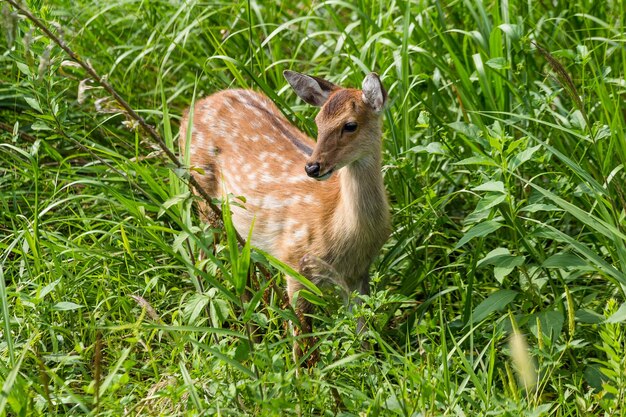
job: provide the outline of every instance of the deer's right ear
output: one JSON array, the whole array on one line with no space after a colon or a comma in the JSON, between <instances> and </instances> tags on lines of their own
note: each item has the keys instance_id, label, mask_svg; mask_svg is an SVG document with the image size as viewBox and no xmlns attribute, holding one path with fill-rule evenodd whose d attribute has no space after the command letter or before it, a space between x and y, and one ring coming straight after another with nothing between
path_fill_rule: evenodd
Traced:
<instances>
[{"instance_id":1,"label":"deer's right ear","mask_svg":"<svg viewBox=\"0 0 626 417\"><path fill-rule=\"evenodd\" d=\"M320 107L326 102L332 91L338 88L337 86L323 79L298 73L290 70L286 70L282 73L286 79L299 97L306 102L312 105Z\"/></svg>"},{"instance_id":2,"label":"deer's right ear","mask_svg":"<svg viewBox=\"0 0 626 417\"><path fill-rule=\"evenodd\" d=\"M371 107L377 113L381 112L387 99L387 93L382 84L379 77L376 73L370 73L363 81L362 93L363 101Z\"/></svg>"}]
</instances>

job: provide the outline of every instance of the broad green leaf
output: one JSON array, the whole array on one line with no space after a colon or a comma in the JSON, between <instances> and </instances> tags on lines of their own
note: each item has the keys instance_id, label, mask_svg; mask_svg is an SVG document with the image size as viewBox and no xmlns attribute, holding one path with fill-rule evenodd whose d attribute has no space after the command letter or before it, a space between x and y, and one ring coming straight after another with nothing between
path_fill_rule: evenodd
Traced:
<instances>
[{"instance_id":1,"label":"broad green leaf","mask_svg":"<svg viewBox=\"0 0 626 417\"><path fill-rule=\"evenodd\" d=\"M552 403L548 402L549 403L541 404L536 406L533 411L530 415L535 416L544 416L549 415L551 410L554 406Z\"/></svg>"},{"instance_id":2,"label":"broad green leaf","mask_svg":"<svg viewBox=\"0 0 626 417\"><path fill-rule=\"evenodd\" d=\"M593 388L595 392L600 392L603 388L603 384L607 383L607 377L602 373L600 364L592 364L585 367L584 372L585 381Z\"/></svg>"},{"instance_id":3,"label":"broad green leaf","mask_svg":"<svg viewBox=\"0 0 626 417\"><path fill-rule=\"evenodd\" d=\"M510 252L507 248L501 247L494 249L477 262L477 266L479 267L483 265L484 264L488 265L493 263L489 262L493 259L502 256L511 256Z\"/></svg>"},{"instance_id":4,"label":"broad green leaf","mask_svg":"<svg viewBox=\"0 0 626 417\"><path fill-rule=\"evenodd\" d=\"M580 130L585 130L587 126L585 119L581 111L577 109L572 114L570 118L570 123L571 121L572 126Z\"/></svg>"},{"instance_id":5,"label":"broad green leaf","mask_svg":"<svg viewBox=\"0 0 626 417\"><path fill-rule=\"evenodd\" d=\"M494 265L494 276L501 285L506 276L510 274L515 268L523 264L525 257L512 255L510 253L507 248L496 248L479 261L477 265L479 267L487 265Z\"/></svg>"},{"instance_id":6,"label":"broad green leaf","mask_svg":"<svg viewBox=\"0 0 626 417\"><path fill-rule=\"evenodd\" d=\"M57 311L67 311L76 310L82 308L83 308L83 306L72 302L59 302L53 306L53 309Z\"/></svg>"},{"instance_id":7,"label":"broad green leaf","mask_svg":"<svg viewBox=\"0 0 626 417\"><path fill-rule=\"evenodd\" d=\"M513 156L509 162L509 167L512 171L520 167L523 163L531 159L535 152L541 148L541 145L535 145L537 146L527 148L521 152Z\"/></svg>"},{"instance_id":8,"label":"broad green leaf","mask_svg":"<svg viewBox=\"0 0 626 417\"><path fill-rule=\"evenodd\" d=\"M493 97L491 82L487 75L482 58L481 53L477 53L472 55L472 60L476 69L476 73L478 77L481 87L483 95L492 106L496 105Z\"/></svg>"},{"instance_id":9,"label":"broad green leaf","mask_svg":"<svg viewBox=\"0 0 626 417\"><path fill-rule=\"evenodd\" d=\"M417 124L418 122L418 127L428 127L430 123L430 114L426 111L421 110L418 116Z\"/></svg>"},{"instance_id":10,"label":"broad green leaf","mask_svg":"<svg viewBox=\"0 0 626 417\"><path fill-rule=\"evenodd\" d=\"M506 200L506 195L498 193L489 193L481 199L478 203L473 213L479 213L479 212L488 210L500 204Z\"/></svg>"},{"instance_id":11,"label":"broad green leaf","mask_svg":"<svg viewBox=\"0 0 626 417\"><path fill-rule=\"evenodd\" d=\"M506 69L510 67L510 65L506 60L504 57L497 57L495 58L489 59L486 63L487 66L493 69L498 70Z\"/></svg>"},{"instance_id":12,"label":"broad green leaf","mask_svg":"<svg viewBox=\"0 0 626 417\"><path fill-rule=\"evenodd\" d=\"M492 220L490 220L478 224L472 227L459 241L455 247L456 250L461 247L471 240L476 237L483 237L488 235L499 229L502 225L502 224Z\"/></svg>"},{"instance_id":13,"label":"broad green leaf","mask_svg":"<svg viewBox=\"0 0 626 417\"><path fill-rule=\"evenodd\" d=\"M536 203L525 206L519 209L519 211L534 213L540 211L563 211L560 208L551 204Z\"/></svg>"},{"instance_id":14,"label":"broad green leaf","mask_svg":"<svg viewBox=\"0 0 626 417\"><path fill-rule=\"evenodd\" d=\"M471 139L478 139L480 136L480 129L476 125L470 124L463 122L459 121L457 122L453 122L448 124L449 127Z\"/></svg>"},{"instance_id":15,"label":"broad green leaf","mask_svg":"<svg viewBox=\"0 0 626 417\"><path fill-rule=\"evenodd\" d=\"M308 289L302 289L304 290L300 290L299 297L301 297L314 305L323 306L327 304L326 300L321 296L319 296L312 292L307 290Z\"/></svg>"},{"instance_id":16,"label":"broad green leaf","mask_svg":"<svg viewBox=\"0 0 626 417\"><path fill-rule=\"evenodd\" d=\"M191 296L189 300L185 305L183 311L184 317L186 321L190 325L195 325L198 317L203 313L204 309L210 301L210 298L203 294L196 293Z\"/></svg>"},{"instance_id":17,"label":"broad green leaf","mask_svg":"<svg viewBox=\"0 0 626 417\"><path fill-rule=\"evenodd\" d=\"M626 321L626 302L622 303L618 310L613 314L609 317L606 320L607 323L621 323L625 321Z\"/></svg>"},{"instance_id":18,"label":"broad green leaf","mask_svg":"<svg viewBox=\"0 0 626 417\"><path fill-rule=\"evenodd\" d=\"M575 317L579 322L587 324L597 324L601 323L605 321L605 317L604 316L593 311L588 309L582 309L576 310Z\"/></svg>"},{"instance_id":19,"label":"broad green leaf","mask_svg":"<svg viewBox=\"0 0 626 417\"><path fill-rule=\"evenodd\" d=\"M537 319L539 319L541 325L541 329L544 336L549 338L551 341L555 341L560 336L564 322L565 322L564 313L556 310L547 310L530 316L529 325L531 332L538 338Z\"/></svg>"},{"instance_id":20,"label":"broad green leaf","mask_svg":"<svg viewBox=\"0 0 626 417\"><path fill-rule=\"evenodd\" d=\"M37 100L31 97L24 97L24 99L31 108L32 108L40 113L42 113L42 110Z\"/></svg>"},{"instance_id":21,"label":"broad green leaf","mask_svg":"<svg viewBox=\"0 0 626 417\"><path fill-rule=\"evenodd\" d=\"M473 188L471 189L474 191L485 191L501 193L506 194L505 186L504 185L502 181L490 181Z\"/></svg>"},{"instance_id":22,"label":"broad green leaf","mask_svg":"<svg viewBox=\"0 0 626 417\"><path fill-rule=\"evenodd\" d=\"M242 339L241 338L238 342L237 347L234 354L234 359L240 363L248 359L250 352L250 345L249 341Z\"/></svg>"},{"instance_id":23,"label":"broad green leaf","mask_svg":"<svg viewBox=\"0 0 626 417\"><path fill-rule=\"evenodd\" d=\"M471 324L477 323L483 320L491 314L504 308L516 298L518 292L510 289L502 289L493 293L479 304L472 313Z\"/></svg>"},{"instance_id":24,"label":"broad green leaf","mask_svg":"<svg viewBox=\"0 0 626 417\"><path fill-rule=\"evenodd\" d=\"M58 279L48 284L44 287L41 290L37 296L37 298L41 300L42 299L49 293L60 283L61 279Z\"/></svg>"},{"instance_id":25,"label":"broad green leaf","mask_svg":"<svg viewBox=\"0 0 626 417\"><path fill-rule=\"evenodd\" d=\"M514 267L494 267L494 276L499 283L503 285L504 279L504 278L510 274L514 269Z\"/></svg>"},{"instance_id":26,"label":"broad green leaf","mask_svg":"<svg viewBox=\"0 0 626 417\"><path fill-rule=\"evenodd\" d=\"M546 268L573 268L584 267L588 266L587 262L578 256L570 252L563 253L558 253L552 256L545 260L542 266Z\"/></svg>"},{"instance_id":27,"label":"broad green leaf","mask_svg":"<svg viewBox=\"0 0 626 417\"><path fill-rule=\"evenodd\" d=\"M20 71L21 72L25 75L30 77L31 76L31 72L28 66L24 63L17 61L15 61L16 65Z\"/></svg>"},{"instance_id":28,"label":"broad green leaf","mask_svg":"<svg viewBox=\"0 0 626 417\"><path fill-rule=\"evenodd\" d=\"M171 207L179 203L184 201L190 197L190 193L191 192L187 191L186 192L176 195L170 198L163 203L162 204L158 214L157 218L161 217L165 212L167 210Z\"/></svg>"},{"instance_id":29,"label":"broad green leaf","mask_svg":"<svg viewBox=\"0 0 626 417\"><path fill-rule=\"evenodd\" d=\"M178 233L172 244L172 248L174 251L178 251L183 250L183 245L191 235L189 233L185 231L180 231L182 232Z\"/></svg>"},{"instance_id":30,"label":"broad green leaf","mask_svg":"<svg viewBox=\"0 0 626 417\"><path fill-rule=\"evenodd\" d=\"M444 155L448 152L446 150L440 142L432 142L425 146L419 145L411 148L408 152L417 153L424 153Z\"/></svg>"},{"instance_id":31,"label":"broad green leaf","mask_svg":"<svg viewBox=\"0 0 626 417\"><path fill-rule=\"evenodd\" d=\"M221 326L226 320L231 312L230 304L226 301L218 298L215 298L211 301L209 309L209 313L211 320L212 326Z\"/></svg>"},{"instance_id":32,"label":"broad green leaf","mask_svg":"<svg viewBox=\"0 0 626 417\"><path fill-rule=\"evenodd\" d=\"M516 24L505 23L498 26L498 28L504 32L511 40L515 42L519 40L523 34L523 30L520 26Z\"/></svg>"},{"instance_id":33,"label":"broad green leaf","mask_svg":"<svg viewBox=\"0 0 626 417\"><path fill-rule=\"evenodd\" d=\"M39 120L38 120L32 124L31 127L34 130L39 131L52 130L52 128L50 128L50 126L43 121Z\"/></svg>"},{"instance_id":34,"label":"broad green leaf","mask_svg":"<svg viewBox=\"0 0 626 417\"><path fill-rule=\"evenodd\" d=\"M470 157L457 162L453 163L453 165L477 165L492 166L496 167L499 165L493 160L485 156L473 156L475 157Z\"/></svg>"},{"instance_id":35,"label":"broad green leaf","mask_svg":"<svg viewBox=\"0 0 626 417\"><path fill-rule=\"evenodd\" d=\"M130 243L126 234L123 224L120 224L120 228L119 228L123 246L125 251L129 256L133 257L133 254Z\"/></svg>"}]
</instances>

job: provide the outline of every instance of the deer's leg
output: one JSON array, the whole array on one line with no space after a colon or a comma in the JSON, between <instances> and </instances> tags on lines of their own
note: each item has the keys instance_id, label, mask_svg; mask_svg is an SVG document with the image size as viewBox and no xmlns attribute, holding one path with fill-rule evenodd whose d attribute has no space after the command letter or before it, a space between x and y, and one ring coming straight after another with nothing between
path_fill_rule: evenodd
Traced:
<instances>
[{"instance_id":1,"label":"deer's leg","mask_svg":"<svg viewBox=\"0 0 626 417\"><path fill-rule=\"evenodd\" d=\"M320 258L307 253L300 261L300 273L317 285L321 284L330 283L340 286L346 303L351 312L352 306L350 298L351 294L355 290L362 295L369 295L370 290L369 285L370 278L368 272L364 273L360 278L355 281L350 281L350 283L342 276L329 264ZM357 322L357 332L360 334L364 332L366 328L364 319L360 317ZM360 304L362 299L356 298L353 303Z\"/></svg>"},{"instance_id":2,"label":"deer's leg","mask_svg":"<svg viewBox=\"0 0 626 417\"><path fill-rule=\"evenodd\" d=\"M325 283L334 283L339 285L345 289L346 285L340 274L329 264L318 257L308 254L300 259L298 268L300 273L312 282L317 285ZM302 298L298 298L295 304L293 303L296 292L304 288L299 282L292 278L288 278L288 292L290 300L295 309L296 314L300 322L300 328L294 327L294 337L312 332L312 322L311 318L308 314L312 311L312 306L309 302ZM294 359L297 360L310 350L315 343L315 338L311 337L300 337L294 345ZM310 352L306 365L310 367L316 363L318 359L316 352Z\"/></svg>"},{"instance_id":3,"label":"deer's leg","mask_svg":"<svg viewBox=\"0 0 626 417\"><path fill-rule=\"evenodd\" d=\"M316 285L325 284L334 284L340 286L345 297L349 297L351 291L350 287L342 275L337 272L335 268L320 258L311 254L307 254L300 259L299 267L300 273Z\"/></svg>"},{"instance_id":4,"label":"deer's leg","mask_svg":"<svg viewBox=\"0 0 626 417\"><path fill-rule=\"evenodd\" d=\"M204 166L205 170L204 176L196 172L192 172L192 174L202 188L211 196L215 196L218 189L218 184L216 178L217 166L212 162L206 162ZM200 197L197 203L199 217L213 229L217 230L222 229L222 220L220 216L212 210L209 204L199 194L197 190L193 190L195 194ZM216 243L220 234L214 231L211 245L213 254L216 252ZM198 257L198 261L203 261L207 256L204 250L200 250Z\"/></svg>"},{"instance_id":5,"label":"deer's leg","mask_svg":"<svg viewBox=\"0 0 626 417\"><path fill-rule=\"evenodd\" d=\"M210 208L206 202L200 201L198 203L198 210L200 218L213 229L218 231L221 227L221 218ZM219 239L219 232L212 232L212 240L208 249L212 249L211 250L214 255L216 252L216 243ZM198 261L201 262L207 258L207 255L204 250L200 250L198 254Z\"/></svg>"},{"instance_id":6,"label":"deer's leg","mask_svg":"<svg viewBox=\"0 0 626 417\"><path fill-rule=\"evenodd\" d=\"M369 283L370 280L369 273L366 272L357 283L357 290L360 295L369 295L370 292ZM357 321L357 333L362 334L366 330L366 326L365 321L363 317L359 317ZM360 305L363 301L359 298L355 298L355 303ZM364 347L370 347L366 345L365 346L366 342L364 342Z\"/></svg>"},{"instance_id":7,"label":"deer's leg","mask_svg":"<svg viewBox=\"0 0 626 417\"><path fill-rule=\"evenodd\" d=\"M296 362L308 352L315 342L314 338L310 337L297 337L312 333L312 319L308 314L312 309L312 304L299 296L294 306L294 299L297 292L304 288L300 283L291 277L287 277L287 288L290 302L294 307L295 312L299 322L299 326L293 325L292 335L297 338L293 347L293 357ZM307 366L311 368L317 361L317 355L312 351L307 360Z\"/></svg>"}]
</instances>

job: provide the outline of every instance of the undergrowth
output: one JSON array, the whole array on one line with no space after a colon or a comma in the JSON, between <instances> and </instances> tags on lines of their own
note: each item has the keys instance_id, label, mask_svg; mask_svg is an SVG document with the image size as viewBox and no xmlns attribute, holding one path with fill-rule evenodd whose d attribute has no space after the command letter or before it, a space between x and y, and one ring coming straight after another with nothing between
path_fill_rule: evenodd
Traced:
<instances>
[{"instance_id":1,"label":"undergrowth","mask_svg":"<svg viewBox=\"0 0 626 417\"><path fill-rule=\"evenodd\" d=\"M625 329L626 313L626 104L626 4L623 0L586 2L452 1L197 2L115 0L110 2L26 1L25 5L83 59L87 60L161 134L170 150L176 152L179 117L192 100L229 87L252 88L266 93L297 126L315 136L314 110L298 101L281 75L285 68L316 75L341 85L358 87L366 72L378 71L389 94L384 130L384 172L395 230L372 269L373 292L356 311L348 312L332 291L308 294L316 300L315 331L320 362L308 371L293 360L288 323L296 319L283 294L285 265L258 251L238 248L227 220L225 233L199 221L185 170L177 169L117 103L40 30L4 0L2 6L0 101L0 300L2 307L0 358L0 413L11 415L388 415L411 416L452 415L621 415L626 391ZM357 337L355 315L368 321L368 333ZM257 266L245 292L249 263Z\"/></svg>"}]
</instances>

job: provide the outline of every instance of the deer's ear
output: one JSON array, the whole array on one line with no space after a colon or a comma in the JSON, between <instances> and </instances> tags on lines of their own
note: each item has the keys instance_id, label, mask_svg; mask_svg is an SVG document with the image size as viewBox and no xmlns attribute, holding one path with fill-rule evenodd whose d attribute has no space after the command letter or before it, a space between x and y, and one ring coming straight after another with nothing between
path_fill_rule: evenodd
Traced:
<instances>
[{"instance_id":1,"label":"deer's ear","mask_svg":"<svg viewBox=\"0 0 626 417\"><path fill-rule=\"evenodd\" d=\"M285 70L283 74L286 79L299 97L306 102L312 105L320 107L326 102L332 91L338 88L337 86L323 79L316 77L306 75L289 70Z\"/></svg>"},{"instance_id":2,"label":"deer's ear","mask_svg":"<svg viewBox=\"0 0 626 417\"><path fill-rule=\"evenodd\" d=\"M380 112L383 108L387 99L387 93L382 84L379 77L376 73L371 73L365 77L362 87L362 98L365 103L376 112Z\"/></svg>"}]
</instances>

